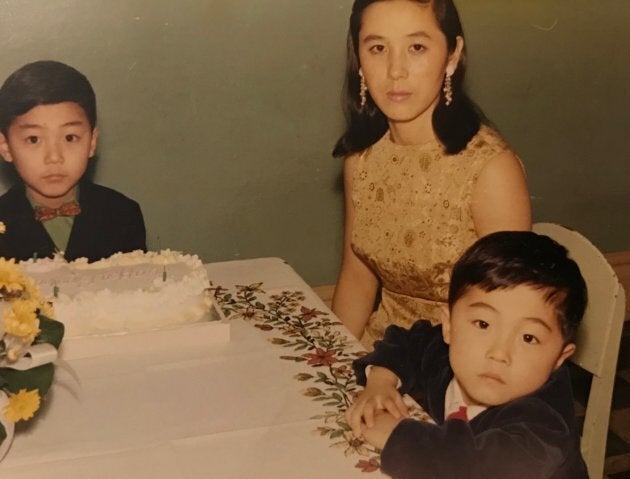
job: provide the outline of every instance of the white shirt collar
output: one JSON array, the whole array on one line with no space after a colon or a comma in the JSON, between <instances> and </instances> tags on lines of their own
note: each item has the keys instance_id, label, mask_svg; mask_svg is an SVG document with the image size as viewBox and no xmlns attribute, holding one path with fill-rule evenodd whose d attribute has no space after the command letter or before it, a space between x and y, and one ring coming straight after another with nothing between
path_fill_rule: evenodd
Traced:
<instances>
[{"instance_id":1,"label":"white shirt collar","mask_svg":"<svg viewBox=\"0 0 630 479\"><path fill-rule=\"evenodd\" d=\"M478 405L467 405L464 400L460 386L456 378L453 378L447 388L445 396L445 411L444 418L448 417L452 413L458 411L462 406L467 408L466 414L469 421L471 420L479 414L487 409L487 407Z\"/></svg>"}]
</instances>

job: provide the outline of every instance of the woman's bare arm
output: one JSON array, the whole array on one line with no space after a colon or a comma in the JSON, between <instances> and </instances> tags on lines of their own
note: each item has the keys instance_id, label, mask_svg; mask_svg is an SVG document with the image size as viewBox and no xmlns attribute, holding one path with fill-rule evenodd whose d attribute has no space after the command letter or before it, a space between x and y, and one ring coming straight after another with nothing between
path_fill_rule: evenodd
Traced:
<instances>
[{"instance_id":1,"label":"woman's bare arm","mask_svg":"<svg viewBox=\"0 0 630 479\"><path fill-rule=\"evenodd\" d=\"M345 216L343 257L341 267L332 302L332 310L356 338L361 339L366 324L373 309L379 282L377 277L367 265L357 257L351 247L352 231L354 219L354 210L352 200L352 176L358 157L352 156L345 159L344 168Z\"/></svg>"}]
</instances>

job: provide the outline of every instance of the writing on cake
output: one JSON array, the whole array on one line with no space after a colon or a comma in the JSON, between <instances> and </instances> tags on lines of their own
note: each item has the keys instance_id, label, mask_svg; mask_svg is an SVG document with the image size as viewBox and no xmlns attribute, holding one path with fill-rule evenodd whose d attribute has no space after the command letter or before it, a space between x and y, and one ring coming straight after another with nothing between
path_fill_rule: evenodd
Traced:
<instances>
[{"instance_id":1,"label":"writing on cake","mask_svg":"<svg viewBox=\"0 0 630 479\"><path fill-rule=\"evenodd\" d=\"M65 324L67 337L142 331L156 329L199 321L211 310L212 302L208 290L209 282L206 270L197 256L169 250L164 250L157 252L143 252L119 253L108 258L92 263L83 258L69 263L60 257L49 259L32 259L20 263L23 269L37 284L45 298L53 303L57 319Z\"/></svg>"}]
</instances>

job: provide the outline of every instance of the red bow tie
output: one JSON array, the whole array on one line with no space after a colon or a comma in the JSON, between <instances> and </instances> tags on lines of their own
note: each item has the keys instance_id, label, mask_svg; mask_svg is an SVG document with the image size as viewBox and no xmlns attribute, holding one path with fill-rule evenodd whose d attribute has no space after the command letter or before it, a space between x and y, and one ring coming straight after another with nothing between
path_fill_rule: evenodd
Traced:
<instances>
[{"instance_id":1,"label":"red bow tie","mask_svg":"<svg viewBox=\"0 0 630 479\"><path fill-rule=\"evenodd\" d=\"M456 419L468 422L467 412L467 408L464 406L460 406L458 410L451 413L447 416L447 420L452 419Z\"/></svg>"},{"instance_id":2,"label":"red bow tie","mask_svg":"<svg viewBox=\"0 0 630 479\"><path fill-rule=\"evenodd\" d=\"M79 204L75 200L65 203L58 208L51 208L43 206L35 206L35 217L37 220L42 222L51 220L59 216L76 216L81 213L81 209Z\"/></svg>"}]
</instances>

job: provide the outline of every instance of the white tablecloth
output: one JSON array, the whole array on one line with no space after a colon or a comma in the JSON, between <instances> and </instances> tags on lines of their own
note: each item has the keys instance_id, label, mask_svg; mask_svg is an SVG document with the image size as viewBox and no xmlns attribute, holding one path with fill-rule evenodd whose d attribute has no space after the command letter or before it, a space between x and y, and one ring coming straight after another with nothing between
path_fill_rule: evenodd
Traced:
<instances>
[{"instance_id":1,"label":"white tablecloth","mask_svg":"<svg viewBox=\"0 0 630 479\"><path fill-rule=\"evenodd\" d=\"M344 329L333 324L336 318L291 267L277 257L207 264L208 274L230 323L232 340L199 348L176 343L164 350L101 355L58 362L54 384L39 415L17 431L13 446L0 466L0 478L20 479L125 478L177 479L206 478L381 478L380 472L363 473L360 466L369 470L379 456L359 442L354 442L340 425L338 411L346 396L355 386L348 378L348 363L360 346L346 337ZM151 341L151 333L143 333L138 340ZM310 327L314 324L322 324L322 329Z\"/></svg>"}]
</instances>

